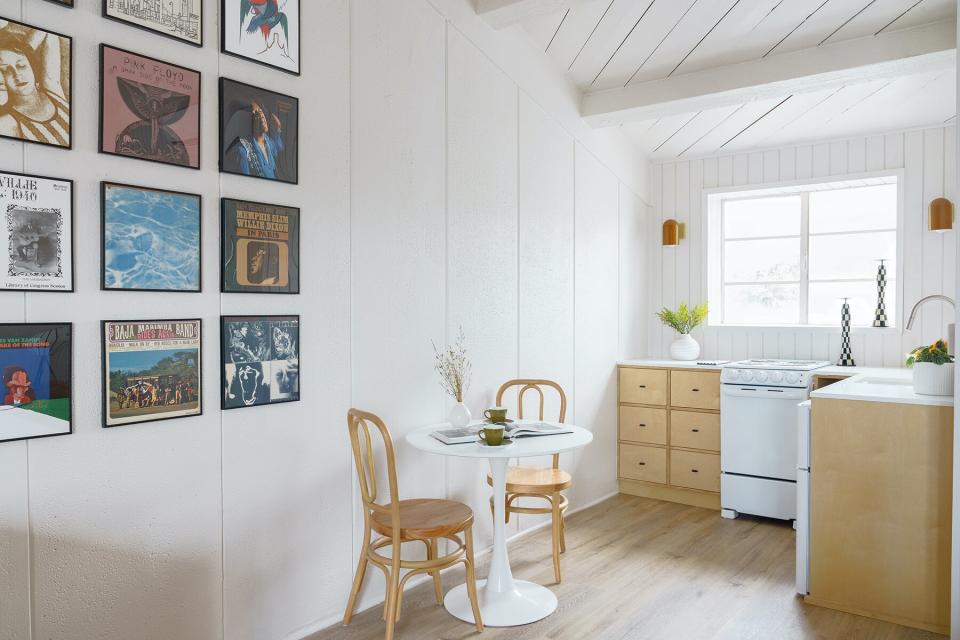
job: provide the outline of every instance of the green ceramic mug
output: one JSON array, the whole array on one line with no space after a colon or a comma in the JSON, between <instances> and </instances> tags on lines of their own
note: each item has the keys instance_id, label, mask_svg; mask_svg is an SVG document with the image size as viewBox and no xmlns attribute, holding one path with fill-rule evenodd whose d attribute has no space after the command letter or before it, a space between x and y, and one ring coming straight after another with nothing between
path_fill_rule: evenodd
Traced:
<instances>
[{"instance_id":1,"label":"green ceramic mug","mask_svg":"<svg viewBox=\"0 0 960 640\"><path fill-rule=\"evenodd\" d=\"M503 423L506 421L507 409L502 407L496 407L485 410L483 415L492 423Z\"/></svg>"},{"instance_id":2,"label":"green ceramic mug","mask_svg":"<svg viewBox=\"0 0 960 640\"><path fill-rule=\"evenodd\" d=\"M487 425L479 431L479 437L487 446L500 446L504 444L504 437L505 429L504 425Z\"/></svg>"}]
</instances>

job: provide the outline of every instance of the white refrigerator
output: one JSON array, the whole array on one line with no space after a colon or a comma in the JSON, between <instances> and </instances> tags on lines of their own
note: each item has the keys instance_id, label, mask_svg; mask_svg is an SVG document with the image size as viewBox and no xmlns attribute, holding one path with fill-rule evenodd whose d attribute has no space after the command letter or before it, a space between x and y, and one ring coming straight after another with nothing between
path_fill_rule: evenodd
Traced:
<instances>
[{"instance_id":1,"label":"white refrigerator","mask_svg":"<svg viewBox=\"0 0 960 640\"><path fill-rule=\"evenodd\" d=\"M796 546L796 591L803 596L809 593L810 505L810 449L811 401L807 400L798 405L798 446L797 493Z\"/></svg>"}]
</instances>

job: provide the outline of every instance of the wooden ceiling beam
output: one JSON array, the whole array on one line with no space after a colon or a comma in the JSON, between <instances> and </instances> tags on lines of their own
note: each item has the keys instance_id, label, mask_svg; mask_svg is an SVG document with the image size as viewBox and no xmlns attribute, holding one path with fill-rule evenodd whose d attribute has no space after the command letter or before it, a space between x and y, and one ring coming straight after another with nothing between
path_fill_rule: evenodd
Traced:
<instances>
[{"instance_id":1,"label":"wooden ceiling beam","mask_svg":"<svg viewBox=\"0 0 960 640\"><path fill-rule=\"evenodd\" d=\"M953 68L956 61L956 24L949 19L939 22L806 49L631 85L624 88L587 93L581 99L581 116L594 128L614 126L625 123L740 104L859 83L886 77L897 77L919 72Z\"/></svg>"},{"instance_id":2,"label":"wooden ceiling beam","mask_svg":"<svg viewBox=\"0 0 960 640\"><path fill-rule=\"evenodd\" d=\"M565 9L584 0L474 0L475 12L496 29L500 29L510 26L528 18L554 12Z\"/></svg>"}]
</instances>

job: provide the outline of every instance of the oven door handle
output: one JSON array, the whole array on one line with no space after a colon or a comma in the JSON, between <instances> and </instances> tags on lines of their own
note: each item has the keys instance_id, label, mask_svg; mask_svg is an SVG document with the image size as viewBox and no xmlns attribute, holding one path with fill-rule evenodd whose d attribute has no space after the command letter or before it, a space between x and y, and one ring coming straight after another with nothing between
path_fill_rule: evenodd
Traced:
<instances>
[{"instance_id":1,"label":"oven door handle","mask_svg":"<svg viewBox=\"0 0 960 640\"><path fill-rule=\"evenodd\" d=\"M734 397L791 400L803 401L807 399L808 394L806 389L772 387L762 386L736 385L725 384L722 391L724 396Z\"/></svg>"}]
</instances>

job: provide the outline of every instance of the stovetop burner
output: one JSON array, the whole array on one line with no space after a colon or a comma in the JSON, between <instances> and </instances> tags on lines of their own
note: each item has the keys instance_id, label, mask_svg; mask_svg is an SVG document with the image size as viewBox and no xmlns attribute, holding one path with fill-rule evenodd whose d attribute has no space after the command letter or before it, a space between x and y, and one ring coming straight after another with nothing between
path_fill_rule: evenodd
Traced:
<instances>
[{"instance_id":1,"label":"stovetop burner","mask_svg":"<svg viewBox=\"0 0 960 640\"><path fill-rule=\"evenodd\" d=\"M771 369L802 371L810 371L831 365L831 363L827 361L775 359L750 359L731 363L724 366L730 368Z\"/></svg>"}]
</instances>

